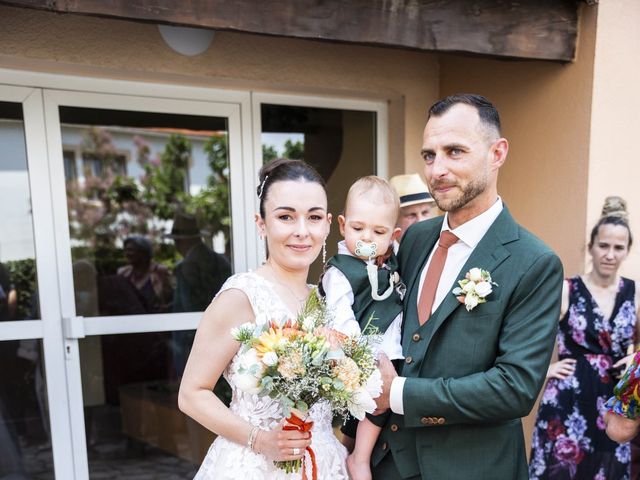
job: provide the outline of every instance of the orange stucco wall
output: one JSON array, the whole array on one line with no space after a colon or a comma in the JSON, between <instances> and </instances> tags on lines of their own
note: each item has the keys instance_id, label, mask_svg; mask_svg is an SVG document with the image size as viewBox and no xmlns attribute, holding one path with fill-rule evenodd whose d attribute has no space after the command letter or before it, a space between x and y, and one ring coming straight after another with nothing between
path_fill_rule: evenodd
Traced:
<instances>
[{"instance_id":1,"label":"orange stucco wall","mask_svg":"<svg viewBox=\"0 0 640 480\"><path fill-rule=\"evenodd\" d=\"M640 35L637 30L640 17L640 2L633 0L605 0L598 5L597 37L595 59L592 117L591 122L589 176L587 206L587 231L597 220L606 195L619 195L627 200L631 226L636 243L622 268L623 275L640 281L640 251L637 244L640 240L640 160L636 147L640 129L640 69L638 63L640 56Z\"/></svg>"}]
</instances>

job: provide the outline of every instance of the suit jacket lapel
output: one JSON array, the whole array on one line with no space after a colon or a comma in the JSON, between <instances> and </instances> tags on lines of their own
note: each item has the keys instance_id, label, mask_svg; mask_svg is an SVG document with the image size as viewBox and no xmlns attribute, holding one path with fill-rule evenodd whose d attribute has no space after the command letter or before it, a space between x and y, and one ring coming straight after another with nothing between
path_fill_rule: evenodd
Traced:
<instances>
[{"instance_id":1,"label":"suit jacket lapel","mask_svg":"<svg viewBox=\"0 0 640 480\"><path fill-rule=\"evenodd\" d=\"M503 210L477 246L472 252L469 258L450 287L449 292L437 309L433 313L428 322L433 322L429 331L425 345L429 344L434 334L446 319L458 308L465 308L451 292L459 280L472 268L477 267L491 272L501 264L511 254L503 245L518 239L517 225L505 206Z\"/></svg>"}]
</instances>

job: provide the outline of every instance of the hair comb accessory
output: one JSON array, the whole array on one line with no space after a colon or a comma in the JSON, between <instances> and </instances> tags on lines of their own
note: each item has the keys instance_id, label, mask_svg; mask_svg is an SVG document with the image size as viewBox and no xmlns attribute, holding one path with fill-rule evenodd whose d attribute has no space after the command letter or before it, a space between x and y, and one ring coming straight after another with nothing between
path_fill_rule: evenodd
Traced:
<instances>
[{"instance_id":1,"label":"hair comb accessory","mask_svg":"<svg viewBox=\"0 0 640 480\"><path fill-rule=\"evenodd\" d=\"M269 175L266 175L261 183L258 188L257 193L258 198L261 200L264 192L264 187L266 182L269 177Z\"/></svg>"}]
</instances>

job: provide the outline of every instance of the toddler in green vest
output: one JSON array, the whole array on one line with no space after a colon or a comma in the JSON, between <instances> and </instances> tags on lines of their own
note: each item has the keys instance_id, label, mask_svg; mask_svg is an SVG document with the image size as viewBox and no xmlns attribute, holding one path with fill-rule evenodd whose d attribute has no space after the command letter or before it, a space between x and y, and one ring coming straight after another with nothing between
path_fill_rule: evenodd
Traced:
<instances>
[{"instance_id":1,"label":"toddler in green vest","mask_svg":"<svg viewBox=\"0 0 640 480\"><path fill-rule=\"evenodd\" d=\"M343 214L338 217L340 231L345 240L338 243L338 254L329 260L321 281L327 304L334 312L334 328L351 334L356 320L360 331L369 325L383 332L380 348L391 360L403 358L401 345L402 299L404 288L397 272L397 263L393 250L393 242L401 235L401 230L396 226L399 214L399 201L396 193L387 181L377 176L367 176L356 181L349 190ZM345 443L348 447L352 445L354 435L356 440L353 452L346 461L352 480L371 479L370 462L371 453L380 431L378 427L366 419L358 423L354 420L348 421L342 430L346 437Z\"/></svg>"}]
</instances>

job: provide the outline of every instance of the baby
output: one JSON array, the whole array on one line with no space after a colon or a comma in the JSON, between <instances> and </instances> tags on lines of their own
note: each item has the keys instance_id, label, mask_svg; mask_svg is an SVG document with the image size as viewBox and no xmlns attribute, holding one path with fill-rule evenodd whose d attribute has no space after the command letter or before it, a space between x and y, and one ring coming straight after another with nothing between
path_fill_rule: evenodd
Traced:
<instances>
[{"instance_id":1,"label":"baby","mask_svg":"<svg viewBox=\"0 0 640 480\"><path fill-rule=\"evenodd\" d=\"M335 313L334 326L342 331L341 326L353 325L355 319L363 330L369 325L383 332L380 348L391 360L403 358L401 344L402 298L404 287L397 272L397 263L392 246L401 233L401 229L396 227L399 213L399 201L397 195L388 182L378 176L367 176L356 181L349 190L343 215L338 216L340 231L345 240L338 243L338 254L329 260L321 282L327 304ZM354 420L348 421L342 430L346 437L344 442L348 447L352 445L354 435L356 440L352 454L347 458L347 464L352 480L371 479L370 462L371 453L380 431L378 427L366 419L358 423Z\"/></svg>"}]
</instances>

